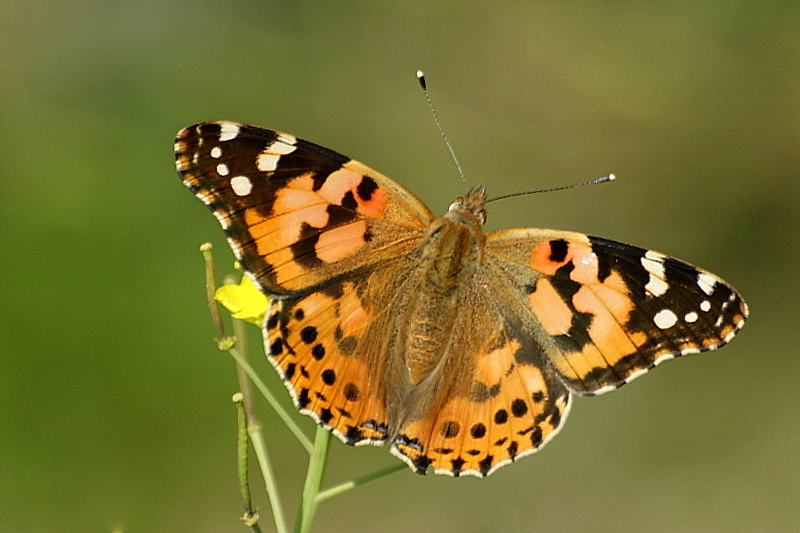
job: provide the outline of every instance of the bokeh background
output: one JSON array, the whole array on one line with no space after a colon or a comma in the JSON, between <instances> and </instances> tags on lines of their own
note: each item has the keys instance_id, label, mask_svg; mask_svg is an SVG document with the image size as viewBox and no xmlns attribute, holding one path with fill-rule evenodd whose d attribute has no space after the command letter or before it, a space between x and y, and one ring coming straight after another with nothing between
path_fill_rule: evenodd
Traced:
<instances>
[{"instance_id":1,"label":"bokeh background","mask_svg":"<svg viewBox=\"0 0 800 533\"><path fill-rule=\"evenodd\" d=\"M216 349L205 304L199 243L214 242L220 271L230 271L231 259L216 220L177 180L171 147L176 130L197 121L224 118L285 130L350 155L397 179L441 213L462 188L413 75L424 68L442 119L471 183L484 183L494 195L573 183L614 171L620 179L613 184L504 201L490 206L488 229L531 226L578 230L650 247L703 266L733 283L750 303L752 318L739 337L724 350L671 362L614 394L576 401L565 429L546 449L483 480L419 477L406 470L322 504L317 532L388 531L800 531L800 414L798 309L800 193L800 5L795 1L606 2L310 1L1 1L0 6L0 276L3 285L0 341L0 531L243 532L235 466L235 413L229 398L237 388L232 360ZM261 409L289 516L295 513L306 457L268 409ZM332 484L395 462L385 449L353 449L333 441L327 480ZM289 395L262 359L257 367L286 404ZM267 501L254 478L265 531L271 531Z\"/></svg>"}]
</instances>

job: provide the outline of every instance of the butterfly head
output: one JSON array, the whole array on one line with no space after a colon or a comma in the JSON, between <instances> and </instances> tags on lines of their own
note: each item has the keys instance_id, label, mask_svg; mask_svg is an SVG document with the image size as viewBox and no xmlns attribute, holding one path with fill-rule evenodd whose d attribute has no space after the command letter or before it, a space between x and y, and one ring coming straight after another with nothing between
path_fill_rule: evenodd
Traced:
<instances>
[{"instance_id":1,"label":"butterfly head","mask_svg":"<svg viewBox=\"0 0 800 533\"><path fill-rule=\"evenodd\" d=\"M469 220L474 220L479 225L483 225L486 221L486 212L484 206L486 199L486 189L482 184L470 190L467 195L456 199L449 207L448 214L452 217L456 217Z\"/></svg>"}]
</instances>

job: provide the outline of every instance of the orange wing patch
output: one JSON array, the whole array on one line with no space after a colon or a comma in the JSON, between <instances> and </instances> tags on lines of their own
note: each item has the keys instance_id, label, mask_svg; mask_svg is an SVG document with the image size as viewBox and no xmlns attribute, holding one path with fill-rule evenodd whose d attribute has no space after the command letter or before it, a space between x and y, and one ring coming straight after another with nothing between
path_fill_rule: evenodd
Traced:
<instances>
[{"instance_id":1,"label":"orange wing patch","mask_svg":"<svg viewBox=\"0 0 800 533\"><path fill-rule=\"evenodd\" d=\"M392 444L391 451L421 474L431 466L436 473L457 476L463 475L486 476L498 468L522 456L535 452L555 435L568 412L570 395L566 388L552 376L547 377L537 365L520 363L520 352L527 349L519 340L505 338L507 333L501 331L504 343L477 356L474 374L468 394L454 396L441 408L403 426Z\"/></svg>"},{"instance_id":2,"label":"orange wing patch","mask_svg":"<svg viewBox=\"0 0 800 533\"><path fill-rule=\"evenodd\" d=\"M267 315L264 332L269 359L281 374L298 408L303 412L311 415L321 424L331 429L342 440L350 444L380 444L386 439L388 428L386 413L376 389L375 372L369 369L366 361L353 351L354 346L374 318L361 304L353 283L347 282L330 287L327 292L318 292L299 299L273 300Z\"/></svg>"}]
</instances>

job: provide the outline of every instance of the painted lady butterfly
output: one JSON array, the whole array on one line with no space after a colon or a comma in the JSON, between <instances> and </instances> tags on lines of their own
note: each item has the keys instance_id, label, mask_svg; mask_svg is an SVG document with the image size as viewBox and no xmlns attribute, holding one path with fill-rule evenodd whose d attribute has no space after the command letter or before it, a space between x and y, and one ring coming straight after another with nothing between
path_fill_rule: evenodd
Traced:
<instances>
[{"instance_id":1,"label":"painted lady butterfly","mask_svg":"<svg viewBox=\"0 0 800 533\"><path fill-rule=\"evenodd\" d=\"M236 257L257 286L271 298L263 329L267 355L284 380L298 408L350 445L390 443L391 451L420 474L432 467L437 474L486 476L503 465L539 449L556 434L567 415L573 394L596 395L618 388L669 358L722 347L741 329L748 312L745 302L728 284L708 272L656 252L578 233L539 229L512 229L483 234L485 189L480 185L452 203L447 213L437 218L410 192L387 177L339 153L284 133L222 121L197 124L180 131L175 142L176 164L182 181L208 206L221 223Z\"/></svg>"}]
</instances>

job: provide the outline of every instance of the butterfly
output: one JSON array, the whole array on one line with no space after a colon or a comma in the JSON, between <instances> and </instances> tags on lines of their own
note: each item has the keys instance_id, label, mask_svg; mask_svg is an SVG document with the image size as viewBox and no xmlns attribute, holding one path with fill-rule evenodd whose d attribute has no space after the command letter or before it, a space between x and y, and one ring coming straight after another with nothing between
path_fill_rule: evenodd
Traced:
<instances>
[{"instance_id":1,"label":"butterfly","mask_svg":"<svg viewBox=\"0 0 800 533\"><path fill-rule=\"evenodd\" d=\"M181 179L220 221L234 254L256 286L271 298L262 329L267 356L286 384L297 407L349 445L390 445L390 451L419 473L486 476L502 466L534 452L555 436L569 412L573 395L591 396L614 390L670 358L720 348L738 332L748 315L747 305L732 287L711 273L653 251L580 233L541 229L508 229L484 234L486 190L480 185L454 201L444 215L437 218L417 197L396 182L355 160L288 134L234 122L220 121L195 124L178 132L175 144L176 166Z\"/></svg>"}]
</instances>

